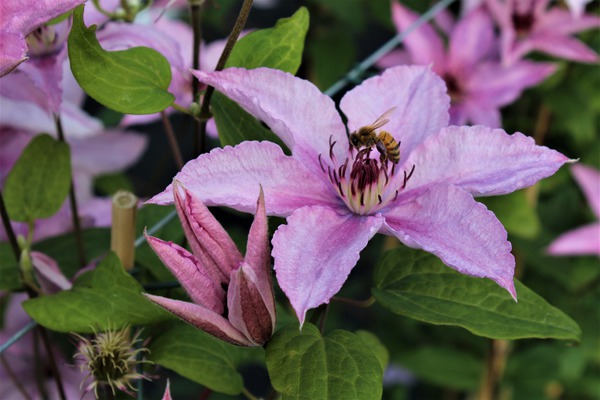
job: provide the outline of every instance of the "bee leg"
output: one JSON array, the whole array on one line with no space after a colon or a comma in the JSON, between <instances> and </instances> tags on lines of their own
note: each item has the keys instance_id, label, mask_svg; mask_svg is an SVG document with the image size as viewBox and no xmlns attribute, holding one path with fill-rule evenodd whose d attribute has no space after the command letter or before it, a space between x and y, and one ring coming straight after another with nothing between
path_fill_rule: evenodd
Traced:
<instances>
[{"instance_id":1,"label":"bee leg","mask_svg":"<svg viewBox=\"0 0 600 400\"><path fill-rule=\"evenodd\" d=\"M376 148L380 154L380 161L383 163L387 158L387 150L383 142L381 141L377 141L376 144Z\"/></svg>"}]
</instances>

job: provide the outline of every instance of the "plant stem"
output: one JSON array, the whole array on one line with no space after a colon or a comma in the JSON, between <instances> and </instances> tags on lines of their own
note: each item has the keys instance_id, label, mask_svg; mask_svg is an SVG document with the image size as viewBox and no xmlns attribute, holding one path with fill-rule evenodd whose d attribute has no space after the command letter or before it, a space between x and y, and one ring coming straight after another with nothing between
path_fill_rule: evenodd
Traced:
<instances>
[{"instance_id":1,"label":"plant stem","mask_svg":"<svg viewBox=\"0 0 600 400\"><path fill-rule=\"evenodd\" d=\"M228 38L224 49L218 61L215 71L219 71L223 69L239 36L245 25L252 6L253 0L244 0L240 12L232 30ZM200 138L204 140L206 129L206 124L210 116L209 108L212 95L214 91L214 87L208 86L206 91L203 97L200 112L201 123L200 124Z\"/></svg>"},{"instance_id":2,"label":"plant stem","mask_svg":"<svg viewBox=\"0 0 600 400\"><path fill-rule=\"evenodd\" d=\"M247 399L252 400L257 400L257 397L256 397L251 393L244 387L242 389L242 393Z\"/></svg>"},{"instance_id":3,"label":"plant stem","mask_svg":"<svg viewBox=\"0 0 600 400\"><path fill-rule=\"evenodd\" d=\"M10 379L14 384L23 397L23 398L27 400L31 400L31 398L21 383L18 378L12 370L9 364L4 357L5 356L0 355L0 360L5 370L9 376Z\"/></svg>"},{"instance_id":4,"label":"plant stem","mask_svg":"<svg viewBox=\"0 0 600 400\"><path fill-rule=\"evenodd\" d=\"M494 400L499 398L498 393L498 385L502 378L510 349L510 342L506 340L492 339L489 343L488 353L486 361L486 366L478 398L480 400Z\"/></svg>"},{"instance_id":5,"label":"plant stem","mask_svg":"<svg viewBox=\"0 0 600 400\"><path fill-rule=\"evenodd\" d=\"M191 23L193 31L193 63L192 67L195 71L199 69L200 61L200 48L202 39L201 22L201 1L191 1L190 5ZM195 157L204 152L205 143L205 139L201 129L201 122L195 119L193 122L194 158ZM194 77L192 77L192 102L199 102L199 81Z\"/></svg>"},{"instance_id":6,"label":"plant stem","mask_svg":"<svg viewBox=\"0 0 600 400\"><path fill-rule=\"evenodd\" d=\"M84 267L86 264L86 260L83 243L83 239L81 229L77 202L74 187L73 179L71 178L69 193L69 201L73 224L80 267ZM54 114L54 118L57 134L60 141L66 143L60 115Z\"/></svg>"},{"instance_id":7,"label":"plant stem","mask_svg":"<svg viewBox=\"0 0 600 400\"><path fill-rule=\"evenodd\" d=\"M18 263L20 259L20 249L13 229L7 212L1 190L0 192L0 213L2 221L12 249L14 255L17 262Z\"/></svg>"},{"instance_id":8,"label":"plant stem","mask_svg":"<svg viewBox=\"0 0 600 400\"><path fill-rule=\"evenodd\" d=\"M544 142L550 127L550 123L552 118L552 114L550 110L546 105L542 103L539 108L534 130L533 137L537 145L543 145ZM539 193L539 182L526 189L525 190L527 201L534 207L536 207Z\"/></svg>"},{"instance_id":9,"label":"plant stem","mask_svg":"<svg viewBox=\"0 0 600 400\"><path fill-rule=\"evenodd\" d=\"M66 400L66 396L65 394L61 376L59 371L56 365L56 362L52 348L45 328L38 326L37 328L40 333L50 363L50 367L55 380L58 392L61 400Z\"/></svg>"},{"instance_id":10,"label":"plant stem","mask_svg":"<svg viewBox=\"0 0 600 400\"><path fill-rule=\"evenodd\" d=\"M168 117L165 111L161 111L161 117L167 138L176 163L179 170L183 169L183 161L177 140L174 133L172 126Z\"/></svg>"}]
</instances>

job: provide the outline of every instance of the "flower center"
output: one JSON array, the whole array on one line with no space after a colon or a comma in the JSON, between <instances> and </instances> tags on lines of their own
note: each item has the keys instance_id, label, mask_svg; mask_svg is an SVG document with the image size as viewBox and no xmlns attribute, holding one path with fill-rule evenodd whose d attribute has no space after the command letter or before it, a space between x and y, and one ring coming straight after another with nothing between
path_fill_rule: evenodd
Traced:
<instances>
[{"instance_id":1,"label":"flower center","mask_svg":"<svg viewBox=\"0 0 600 400\"><path fill-rule=\"evenodd\" d=\"M521 37L529 33L534 21L533 14L518 14L516 13L512 15L512 19L513 25L518 36Z\"/></svg>"},{"instance_id":2,"label":"flower center","mask_svg":"<svg viewBox=\"0 0 600 400\"><path fill-rule=\"evenodd\" d=\"M369 156L375 147L363 147L356 151L354 147L350 144L348 154L343 163L339 164L332 150L337 142L332 142L330 137L330 150L329 155L334 167L329 166L325 167L322 162L322 155L319 155L319 161L322 171L327 174L330 181L335 187L337 193L351 211L360 215L365 215L374 213L396 199L400 191L404 189L414 170L414 165L409 172L403 170L404 178L402 184L398 187L393 187L391 183L396 172L397 164L387 159L383 160L378 156L373 158Z\"/></svg>"},{"instance_id":3,"label":"flower center","mask_svg":"<svg viewBox=\"0 0 600 400\"><path fill-rule=\"evenodd\" d=\"M462 100L463 94L463 90L458 79L452 75L446 73L443 77L447 87L448 94L450 97L452 104L457 104Z\"/></svg>"}]
</instances>

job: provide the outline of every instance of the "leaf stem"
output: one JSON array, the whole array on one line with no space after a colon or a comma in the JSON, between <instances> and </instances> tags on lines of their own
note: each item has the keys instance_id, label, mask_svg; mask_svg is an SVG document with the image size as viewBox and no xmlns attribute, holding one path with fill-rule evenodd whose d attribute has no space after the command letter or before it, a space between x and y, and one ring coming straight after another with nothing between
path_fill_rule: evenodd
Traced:
<instances>
[{"instance_id":1,"label":"leaf stem","mask_svg":"<svg viewBox=\"0 0 600 400\"><path fill-rule=\"evenodd\" d=\"M83 268L86 264L86 260L81 229L77 202L75 192L73 179L71 178L69 193L69 200L72 219L76 242L77 252L80 266ZM54 120L59 141L66 143L62 124L60 116L58 114L54 114Z\"/></svg>"},{"instance_id":2,"label":"leaf stem","mask_svg":"<svg viewBox=\"0 0 600 400\"><path fill-rule=\"evenodd\" d=\"M166 135L177 166L180 171L184 164L176 137L169 119L165 111L164 110L160 113Z\"/></svg>"},{"instance_id":3,"label":"leaf stem","mask_svg":"<svg viewBox=\"0 0 600 400\"><path fill-rule=\"evenodd\" d=\"M250 12L252 6L253 0L244 0L240 12L232 30L228 38L224 49L218 61L215 71L219 71L223 69L240 34L244 27ZM204 140L206 129L206 124L211 115L209 109L211 98L215 88L209 85L203 97L200 112L200 117L202 121L199 126L200 128L200 138Z\"/></svg>"},{"instance_id":4,"label":"leaf stem","mask_svg":"<svg viewBox=\"0 0 600 400\"><path fill-rule=\"evenodd\" d=\"M0 192L0 215L8 238L14 255L17 262L18 263L20 259L20 249L13 229L8 215L1 191Z\"/></svg>"}]
</instances>

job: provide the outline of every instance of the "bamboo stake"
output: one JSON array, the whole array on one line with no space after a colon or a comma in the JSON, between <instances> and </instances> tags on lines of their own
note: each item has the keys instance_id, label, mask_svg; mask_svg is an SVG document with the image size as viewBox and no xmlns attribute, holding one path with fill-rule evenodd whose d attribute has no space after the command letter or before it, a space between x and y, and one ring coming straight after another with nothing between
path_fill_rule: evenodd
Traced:
<instances>
[{"instance_id":1,"label":"bamboo stake","mask_svg":"<svg viewBox=\"0 0 600 400\"><path fill-rule=\"evenodd\" d=\"M130 192L122 190L114 194L112 198L112 217L111 240L111 250L115 252L121 261L125 269L129 270L133 268L135 251L134 243L135 235L135 221L137 209L137 197Z\"/></svg>"}]
</instances>

